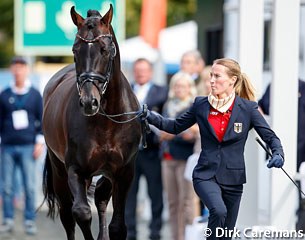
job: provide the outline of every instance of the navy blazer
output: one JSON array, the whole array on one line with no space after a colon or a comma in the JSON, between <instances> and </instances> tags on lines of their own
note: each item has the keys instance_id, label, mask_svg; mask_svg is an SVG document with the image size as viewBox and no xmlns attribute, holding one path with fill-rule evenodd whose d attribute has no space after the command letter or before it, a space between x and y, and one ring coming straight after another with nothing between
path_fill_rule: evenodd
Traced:
<instances>
[{"instance_id":1,"label":"navy blazer","mask_svg":"<svg viewBox=\"0 0 305 240\"><path fill-rule=\"evenodd\" d=\"M276 135L270 128L268 124L262 115L258 110L258 106L256 102L250 101L236 96L234 105L230 119L222 142L219 142L213 128L208 121L208 117L210 109L210 105L207 97L197 97L189 110L178 118L173 120L165 118L158 114L151 112L148 117L148 121L160 129L173 134L177 134L192 126L193 124L198 123L200 131L202 148L198 162L193 172L193 181L207 180L213 177L221 184L232 185L238 185L246 182L246 175L244 157L244 147L250 130L254 128L263 141L267 143L271 150L273 155L276 154L284 155L281 143L279 139Z\"/></svg>"}]
</instances>

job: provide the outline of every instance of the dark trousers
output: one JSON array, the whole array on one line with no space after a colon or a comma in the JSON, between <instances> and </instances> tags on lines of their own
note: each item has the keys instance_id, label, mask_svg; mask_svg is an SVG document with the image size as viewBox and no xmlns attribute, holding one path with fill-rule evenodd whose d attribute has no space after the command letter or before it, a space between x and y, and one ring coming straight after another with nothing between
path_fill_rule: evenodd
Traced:
<instances>
[{"instance_id":1,"label":"dark trousers","mask_svg":"<svg viewBox=\"0 0 305 240\"><path fill-rule=\"evenodd\" d=\"M163 196L163 192L161 170L161 161L158 150L148 150L144 149L139 151L135 166L135 176L130 190L128 196L125 209L125 218L128 231L128 237L132 238L136 238L136 219L137 197L138 190L140 177L143 175L145 176L147 182L147 186L148 194L150 198L151 202L152 218L149 226L150 228L150 239L156 239L160 238L160 232L162 225Z\"/></svg>"},{"instance_id":2,"label":"dark trousers","mask_svg":"<svg viewBox=\"0 0 305 240\"><path fill-rule=\"evenodd\" d=\"M221 233L217 237L216 232L216 228L226 229L229 230L233 230L235 226L238 214L241 197L243 189L243 185L224 185L220 184L213 178L208 180L202 181L194 181L194 188L201 201L206 205L209 210L209 215L208 228L211 228L212 235L205 239L211 240L222 239L231 239L232 236L226 236L220 237Z\"/></svg>"}]
</instances>

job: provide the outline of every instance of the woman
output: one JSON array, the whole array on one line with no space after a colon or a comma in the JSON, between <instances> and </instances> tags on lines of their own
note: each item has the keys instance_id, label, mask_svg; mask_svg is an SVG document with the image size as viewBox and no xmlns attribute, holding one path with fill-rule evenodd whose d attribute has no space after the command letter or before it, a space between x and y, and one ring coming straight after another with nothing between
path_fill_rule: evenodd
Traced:
<instances>
[{"instance_id":1,"label":"woman","mask_svg":"<svg viewBox=\"0 0 305 240\"><path fill-rule=\"evenodd\" d=\"M175 120L164 118L157 113L151 112L148 117L148 121L160 129L176 135L197 123L199 127L201 136L201 152L196 166L193 172L193 185L197 194L210 211L208 226L212 231L212 235L206 239L225 239L217 237L215 232L217 227L229 230L234 229L238 213L244 183L246 182L246 175L244 159L244 147L249 132L253 127L266 144L271 148L272 156L267 166L281 168L284 163L284 155L280 140L272 130L258 110L258 106L254 99L254 90L248 78L241 71L239 64L235 61L231 59L223 58L214 61L211 72L211 94L207 97L197 97L189 110L184 114Z\"/></svg>"},{"instance_id":2,"label":"woman","mask_svg":"<svg viewBox=\"0 0 305 240\"><path fill-rule=\"evenodd\" d=\"M192 183L184 178L184 173L187 159L193 152L194 144L196 135L194 131L186 130L176 136L165 132L161 132L160 137L162 144L163 155L162 170L163 180L169 207L169 218L172 235L172 239L177 240L184 240L184 232L186 224L191 224L193 221L195 212L194 201L195 194L192 187ZM171 78L169 90L168 99L164 105L163 116L174 119L187 111L192 104L196 95L196 89L194 81L188 73L178 72Z\"/></svg>"}]
</instances>

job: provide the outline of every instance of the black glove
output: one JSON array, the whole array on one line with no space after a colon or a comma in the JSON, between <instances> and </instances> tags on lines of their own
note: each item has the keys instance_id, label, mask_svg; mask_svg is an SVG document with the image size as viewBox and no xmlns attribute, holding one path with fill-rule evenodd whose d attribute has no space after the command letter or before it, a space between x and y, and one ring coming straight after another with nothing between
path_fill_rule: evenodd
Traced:
<instances>
[{"instance_id":1,"label":"black glove","mask_svg":"<svg viewBox=\"0 0 305 240\"><path fill-rule=\"evenodd\" d=\"M142 114L140 116L141 121L143 121L147 120L148 116L150 115L150 111L147 106L147 104L143 104Z\"/></svg>"},{"instance_id":2,"label":"black glove","mask_svg":"<svg viewBox=\"0 0 305 240\"><path fill-rule=\"evenodd\" d=\"M162 116L158 113L157 112L148 110L146 105L143 105L143 109L142 111L141 118L142 122L145 121L150 124L156 126L154 127L160 128L160 127L162 123Z\"/></svg>"},{"instance_id":3,"label":"black glove","mask_svg":"<svg viewBox=\"0 0 305 240\"><path fill-rule=\"evenodd\" d=\"M273 156L272 157L269 161L267 165L268 168L277 167L275 168L280 168L284 165L284 161L283 157L279 154Z\"/></svg>"},{"instance_id":4,"label":"black glove","mask_svg":"<svg viewBox=\"0 0 305 240\"><path fill-rule=\"evenodd\" d=\"M147 104L144 104L143 107L141 115L139 117L141 122L142 138L142 144L141 148L147 148L147 143L146 134L150 133L151 132L148 121L147 119L150 113L150 111L148 109Z\"/></svg>"}]
</instances>

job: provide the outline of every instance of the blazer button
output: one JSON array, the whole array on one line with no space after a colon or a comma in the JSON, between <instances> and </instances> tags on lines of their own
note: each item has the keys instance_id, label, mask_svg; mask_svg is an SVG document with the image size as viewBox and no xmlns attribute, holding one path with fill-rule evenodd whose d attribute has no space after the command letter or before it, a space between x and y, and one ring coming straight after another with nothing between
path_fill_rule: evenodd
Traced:
<instances>
[{"instance_id":1,"label":"blazer button","mask_svg":"<svg viewBox=\"0 0 305 240\"><path fill-rule=\"evenodd\" d=\"M219 158L220 158L220 154L217 154L216 157Z\"/></svg>"}]
</instances>

